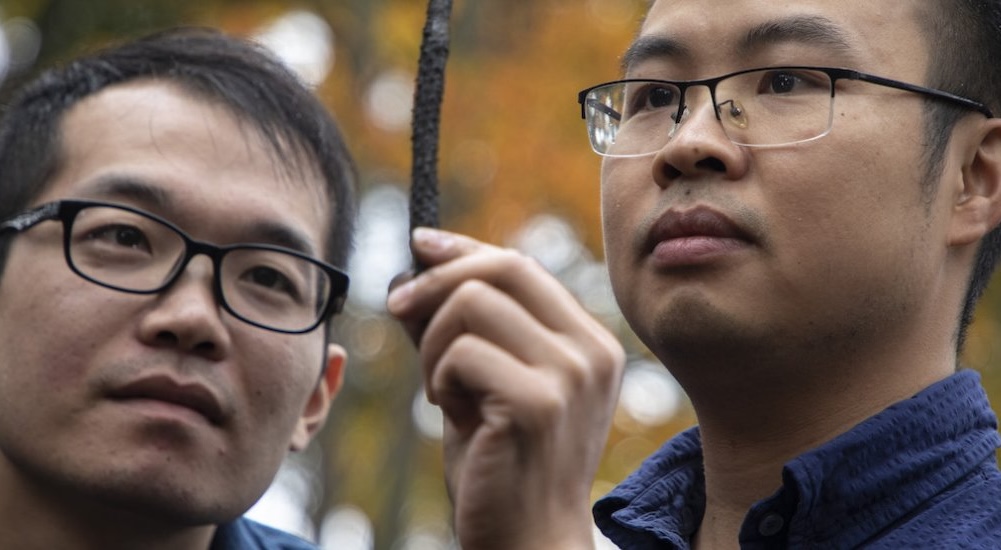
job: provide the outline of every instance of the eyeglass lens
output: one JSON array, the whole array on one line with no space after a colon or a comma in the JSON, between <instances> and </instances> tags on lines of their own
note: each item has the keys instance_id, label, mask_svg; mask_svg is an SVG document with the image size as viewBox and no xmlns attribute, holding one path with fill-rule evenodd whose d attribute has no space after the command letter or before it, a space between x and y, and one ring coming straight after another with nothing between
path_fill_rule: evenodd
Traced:
<instances>
[{"instance_id":1,"label":"eyeglass lens","mask_svg":"<svg viewBox=\"0 0 1001 550\"><path fill-rule=\"evenodd\" d=\"M815 70L772 68L736 74L719 81L715 88L716 110L725 133L735 144L753 146L785 145L818 138L830 131L833 108L831 78L827 73ZM692 91L679 85L655 81L628 81L613 83L590 90L585 100L585 112L591 143L597 153L608 156L639 156L659 151L667 142L675 130L679 104L684 99L687 109L696 109L695 105L689 105Z\"/></svg>"},{"instance_id":2,"label":"eyeglass lens","mask_svg":"<svg viewBox=\"0 0 1001 550\"><path fill-rule=\"evenodd\" d=\"M170 284L184 266L187 250L186 239L173 228L154 219L131 211L108 206L90 206L81 210L73 221L68 250L71 265L78 273L96 282L122 290L138 292L157 291ZM276 250L247 246L226 249L217 267L222 299L232 312L248 321L281 330L292 331L304 329L314 324L328 302L331 285L327 274L317 265L305 259Z\"/></svg>"}]
</instances>

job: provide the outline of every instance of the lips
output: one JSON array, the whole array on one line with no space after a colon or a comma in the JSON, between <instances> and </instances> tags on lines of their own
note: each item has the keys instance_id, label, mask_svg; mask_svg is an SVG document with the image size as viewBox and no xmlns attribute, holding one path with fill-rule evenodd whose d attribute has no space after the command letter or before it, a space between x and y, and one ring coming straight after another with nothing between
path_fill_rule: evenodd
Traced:
<instances>
[{"instance_id":1,"label":"lips","mask_svg":"<svg viewBox=\"0 0 1001 550\"><path fill-rule=\"evenodd\" d=\"M122 401L139 400L152 400L186 408L196 412L214 425L220 425L224 420L226 416L220 401L209 388L199 383L182 383L169 376L160 375L143 378L126 384L111 391L109 397L114 400Z\"/></svg>"},{"instance_id":2,"label":"lips","mask_svg":"<svg viewBox=\"0 0 1001 550\"><path fill-rule=\"evenodd\" d=\"M649 231L645 244L645 253L654 256L659 263L668 266L688 265L701 262L716 255L744 247L754 242L752 236L728 217L708 207L697 207L685 210L668 210L654 224Z\"/></svg>"}]
</instances>

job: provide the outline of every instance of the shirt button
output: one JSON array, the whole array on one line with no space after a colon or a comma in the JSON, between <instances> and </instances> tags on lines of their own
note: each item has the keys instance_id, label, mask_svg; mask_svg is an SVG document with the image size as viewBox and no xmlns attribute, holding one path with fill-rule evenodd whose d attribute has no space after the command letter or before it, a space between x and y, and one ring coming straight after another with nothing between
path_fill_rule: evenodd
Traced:
<instances>
[{"instance_id":1,"label":"shirt button","mask_svg":"<svg viewBox=\"0 0 1001 550\"><path fill-rule=\"evenodd\" d=\"M763 518L759 524L758 530L760 534L765 537L771 537L776 535L782 531L785 522L782 516L776 513L769 513Z\"/></svg>"}]
</instances>

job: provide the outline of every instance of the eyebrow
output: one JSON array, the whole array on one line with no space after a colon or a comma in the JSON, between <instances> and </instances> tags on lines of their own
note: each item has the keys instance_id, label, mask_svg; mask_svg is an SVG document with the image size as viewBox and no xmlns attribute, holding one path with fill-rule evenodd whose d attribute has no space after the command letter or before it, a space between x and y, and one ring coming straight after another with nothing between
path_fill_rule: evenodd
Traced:
<instances>
[{"instance_id":1,"label":"eyebrow","mask_svg":"<svg viewBox=\"0 0 1001 550\"><path fill-rule=\"evenodd\" d=\"M110 174L100 177L92 186L93 194L103 197L132 201L159 210L170 210L173 202L169 194L162 188L142 181L134 177L117 174Z\"/></svg>"},{"instance_id":2,"label":"eyebrow","mask_svg":"<svg viewBox=\"0 0 1001 550\"><path fill-rule=\"evenodd\" d=\"M853 54L852 42L842 28L827 18L816 16L794 16L766 22L749 29L738 44L738 52L745 52L758 50L766 46L789 42L823 46L842 54ZM648 35L637 38L626 51L622 58L621 69L626 72L636 65L651 59L691 57L692 53L690 48L677 39L661 35Z\"/></svg>"},{"instance_id":3,"label":"eyebrow","mask_svg":"<svg viewBox=\"0 0 1001 550\"><path fill-rule=\"evenodd\" d=\"M260 242L270 244L297 251L307 255L315 257L317 253L310 240L302 233L284 224L268 220L252 223L250 234L252 242L256 243Z\"/></svg>"},{"instance_id":4,"label":"eyebrow","mask_svg":"<svg viewBox=\"0 0 1001 550\"><path fill-rule=\"evenodd\" d=\"M755 27L748 31L739 46L741 51L759 49L765 46L781 43L794 42L823 46L841 53L853 53L852 42L842 28L827 18L816 16L795 16L783 19L764 23Z\"/></svg>"},{"instance_id":5,"label":"eyebrow","mask_svg":"<svg viewBox=\"0 0 1001 550\"><path fill-rule=\"evenodd\" d=\"M679 57L685 57L690 55L690 50L679 41L671 38L655 35L640 36L632 43L623 56L620 69L625 72L639 63L652 59Z\"/></svg>"},{"instance_id":6,"label":"eyebrow","mask_svg":"<svg viewBox=\"0 0 1001 550\"><path fill-rule=\"evenodd\" d=\"M176 210L175 202L168 191L161 187L144 182L134 177L117 174L111 174L102 177L96 181L92 187L92 194L102 198L122 200L137 203L144 208L160 213L169 213ZM286 248L312 256L316 256L316 250L311 241L304 233L282 223L266 219L249 222L244 243L269 244Z\"/></svg>"}]
</instances>

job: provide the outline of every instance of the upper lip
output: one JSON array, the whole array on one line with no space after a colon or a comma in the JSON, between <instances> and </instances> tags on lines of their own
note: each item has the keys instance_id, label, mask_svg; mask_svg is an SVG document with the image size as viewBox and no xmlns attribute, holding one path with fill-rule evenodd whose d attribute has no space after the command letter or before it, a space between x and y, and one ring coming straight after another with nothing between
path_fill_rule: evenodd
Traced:
<instances>
[{"instance_id":1,"label":"upper lip","mask_svg":"<svg viewBox=\"0 0 1001 550\"><path fill-rule=\"evenodd\" d=\"M200 414L213 424L218 425L222 423L226 415L220 399L209 387L198 382L190 382L180 381L171 376L165 375L154 375L141 378L123 385L110 392L110 398L122 400L135 399L150 399L164 402L188 408Z\"/></svg>"},{"instance_id":2,"label":"upper lip","mask_svg":"<svg viewBox=\"0 0 1001 550\"><path fill-rule=\"evenodd\" d=\"M652 226L648 234L646 242L646 251L650 252L661 242L674 239L689 237L703 237L735 239L751 242L753 237L743 228L725 215L705 205L684 210L669 209L660 216Z\"/></svg>"}]
</instances>

